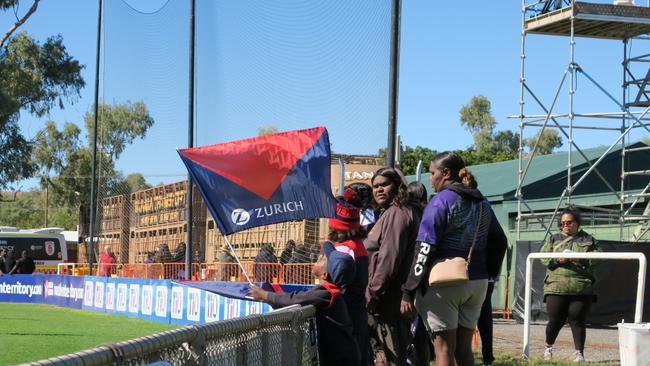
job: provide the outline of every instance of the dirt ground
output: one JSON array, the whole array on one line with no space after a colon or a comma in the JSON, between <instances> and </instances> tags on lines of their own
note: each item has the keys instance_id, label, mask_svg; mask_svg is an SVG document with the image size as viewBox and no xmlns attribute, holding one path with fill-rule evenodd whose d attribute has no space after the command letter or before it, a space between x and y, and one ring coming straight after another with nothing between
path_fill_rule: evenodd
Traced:
<instances>
[{"instance_id":1,"label":"dirt ground","mask_svg":"<svg viewBox=\"0 0 650 366\"><path fill-rule=\"evenodd\" d=\"M585 349L585 358L587 362L610 363L618 363L619 357L618 328L614 326L605 328L588 328ZM500 351L505 351L509 353L522 354L523 330L523 324L519 324L513 321L494 319L494 347L497 358ZM554 361L572 361L572 355L574 351L572 335L569 327L565 326L561 331L554 346ZM531 324L530 359L541 359L545 344L545 323Z\"/></svg>"}]
</instances>

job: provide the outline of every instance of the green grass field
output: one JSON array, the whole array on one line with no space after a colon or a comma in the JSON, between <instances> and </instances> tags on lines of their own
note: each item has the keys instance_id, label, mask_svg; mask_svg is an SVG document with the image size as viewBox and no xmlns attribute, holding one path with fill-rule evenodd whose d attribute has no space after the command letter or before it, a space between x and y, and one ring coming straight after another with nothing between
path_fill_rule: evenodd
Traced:
<instances>
[{"instance_id":1,"label":"green grass field","mask_svg":"<svg viewBox=\"0 0 650 366\"><path fill-rule=\"evenodd\" d=\"M94 312L62 308L49 305L14 303L0 303L0 365L9 365L38 360L50 357L72 353L100 345L122 341L175 328L171 325ZM545 362L538 358L532 358L529 363L524 362L519 354L495 349L496 360L493 366L536 366L555 366L572 364L559 362ZM612 362L589 362L595 365L612 365L617 364ZM480 352L476 352L475 357L478 366L481 361Z\"/></svg>"},{"instance_id":2,"label":"green grass field","mask_svg":"<svg viewBox=\"0 0 650 366\"><path fill-rule=\"evenodd\" d=\"M117 342L176 328L172 325L113 315L58 307L49 305L14 303L0 303L0 365L9 365L38 360L50 357L72 353L104 344Z\"/></svg>"},{"instance_id":3,"label":"green grass field","mask_svg":"<svg viewBox=\"0 0 650 366\"><path fill-rule=\"evenodd\" d=\"M524 361L521 355L511 352L506 352L495 349L494 351L494 355L496 359L493 364L493 366L561 366L576 365L572 362L550 361L545 361L540 357L532 357L528 362ZM620 362L610 361L596 362L590 361L585 363L589 365L610 366L620 365ZM475 359L476 365L481 365L481 356L479 352L475 354Z\"/></svg>"}]
</instances>

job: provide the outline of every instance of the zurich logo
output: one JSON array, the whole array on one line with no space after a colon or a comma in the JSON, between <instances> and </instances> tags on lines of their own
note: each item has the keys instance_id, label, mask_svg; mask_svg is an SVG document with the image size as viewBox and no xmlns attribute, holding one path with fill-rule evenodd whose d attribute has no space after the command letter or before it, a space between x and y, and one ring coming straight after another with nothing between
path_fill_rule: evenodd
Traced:
<instances>
[{"instance_id":1,"label":"zurich logo","mask_svg":"<svg viewBox=\"0 0 650 366\"><path fill-rule=\"evenodd\" d=\"M243 209L240 208L234 209L231 214L231 219L233 223L240 226L248 223L250 219L250 215L249 212Z\"/></svg>"}]
</instances>

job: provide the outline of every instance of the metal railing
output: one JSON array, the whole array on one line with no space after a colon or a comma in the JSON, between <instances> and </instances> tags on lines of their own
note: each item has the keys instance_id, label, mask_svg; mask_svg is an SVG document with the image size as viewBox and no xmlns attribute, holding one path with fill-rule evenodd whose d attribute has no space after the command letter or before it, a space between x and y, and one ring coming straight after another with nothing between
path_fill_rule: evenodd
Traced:
<instances>
[{"instance_id":1,"label":"metal railing","mask_svg":"<svg viewBox=\"0 0 650 366\"><path fill-rule=\"evenodd\" d=\"M252 280L256 282L266 282L284 284L315 284L316 280L312 273L313 263L293 263L289 264L271 263L255 263L251 261L242 261L242 265ZM184 279L185 269L185 263L139 263L135 264L113 264L108 267L101 267L100 274L124 278L162 279L173 279L180 280ZM246 278L237 263L226 263L217 262L213 263L193 263L191 269L191 279L197 281L218 281L245 282ZM86 263L60 263L56 273L62 275L84 276L88 274L88 267ZM93 268L93 275L97 275L97 268Z\"/></svg>"},{"instance_id":2,"label":"metal railing","mask_svg":"<svg viewBox=\"0 0 650 366\"><path fill-rule=\"evenodd\" d=\"M30 363L25 365L82 365L86 366L103 365L242 365L318 365L318 357L316 335L315 310L313 306L300 307L296 306L265 314L253 315L243 318L222 321L201 325L186 326L181 328L110 345L106 345L67 355Z\"/></svg>"},{"instance_id":3,"label":"metal railing","mask_svg":"<svg viewBox=\"0 0 650 366\"><path fill-rule=\"evenodd\" d=\"M530 331L531 296L532 274L532 261L535 259L604 259L627 260L637 260L639 265L634 323L641 323L642 319L644 296L646 269L646 258L644 254L639 252L615 252L599 253L595 252L581 253L548 253L540 252L529 254L526 261L525 284L524 328L523 343L523 354L525 359L528 359L529 353Z\"/></svg>"}]
</instances>

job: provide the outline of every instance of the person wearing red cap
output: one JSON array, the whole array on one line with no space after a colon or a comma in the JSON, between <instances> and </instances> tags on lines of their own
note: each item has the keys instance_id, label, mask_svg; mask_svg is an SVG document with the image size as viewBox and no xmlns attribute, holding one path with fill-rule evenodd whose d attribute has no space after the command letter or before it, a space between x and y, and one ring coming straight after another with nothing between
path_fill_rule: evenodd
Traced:
<instances>
[{"instance_id":1,"label":"person wearing red cap","mask_svg":"<svg viewBox=\"0 0 650 366\"><path fill-rule=\"evenodd\" d=\"M345 290L343 296L353 323L353 333L358 343L361 356L361 365L369 365L370 347L368 333L368 314L366 308L365 293L368 282L368 256L362 240L366 236L365 231L360 224L360 208L359 193L347 187L342 198L338 196L336 208L336 217L329 220L329 228L328 239L333 242L337 251L348 255L354 259L356 271L354 276L349 283L342 284Z\"/></svg>"},{"instance_id":2,"label":"person wearing red cap","mask_svg":"<svg viewBox=\"0 0 650 366\"><path fill-rule=\"evenodd\" d=\"M333 244L326 241L323 245L323 253L313 267L312 271L314 276L320 279L320 283L307 291L299 291L287 293L282 292L278 293L266 291L258 286L251 284L249 295L256 300L263 301L276 308L297 304L304 306L311 305L316 306L316 316L319 357L320 365L359 365L360 359L359 350L356 340L352 334L352 322L345 303L341 295L345 290L345 284L350 283L355 273L355 267L354 260L348 255L336 250Z\"/></svg>"}]
</instances>

